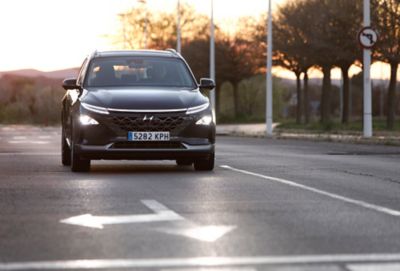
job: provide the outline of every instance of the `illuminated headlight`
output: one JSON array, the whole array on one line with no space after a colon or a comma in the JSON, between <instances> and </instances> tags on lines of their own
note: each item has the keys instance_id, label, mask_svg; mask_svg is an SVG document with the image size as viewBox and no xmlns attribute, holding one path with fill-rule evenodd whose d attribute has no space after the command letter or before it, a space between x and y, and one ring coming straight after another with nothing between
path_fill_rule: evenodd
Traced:
<instances>
[{"instance_id":1,"label":"illuminated headlight","mask_svg":"<svg viewBox=\"0 0 400 271\"><path fill-rule=\"evenodd\" d=\"M208 101L207 103L203 104L202 105L189 108L187 110L186 114L193 114L198 113L207 109L209 106L210 105Z\"/></svg>"},{"instance_id":2,"label":"illuminated headlight","mask_svg":"<svg viewBox=\"0 0 400 271\"><path fill-rule=\"evenodd\" d=\"M84 109L85 107L85 109L96 113L103 114L109 114L108 110L105 108L97 106L92 105L82 102L81 104Z\"/></svg>"},{"instance_id":3,"label":"illuminated headlight","mask_svg":"<svg viewBox=\"0 0 400 271\"><path fill-rule=\"evenodd\" d=\"M87 115L81 115L79 118L81 124L85 126L92 125L96 125L100 124L94 119Z\"/></svg>"},{"instance_id":4,"label":"illuminated headlight","mask_svg":"<svg viewBox=\"0 0 400 271\"><path fill-rule=\"evenodd\" d=\"M204 116L199 120L196 122L196 125L210 125L212 123L213 119L211 115L206 115Z\"/></svg>"}]
</instances>

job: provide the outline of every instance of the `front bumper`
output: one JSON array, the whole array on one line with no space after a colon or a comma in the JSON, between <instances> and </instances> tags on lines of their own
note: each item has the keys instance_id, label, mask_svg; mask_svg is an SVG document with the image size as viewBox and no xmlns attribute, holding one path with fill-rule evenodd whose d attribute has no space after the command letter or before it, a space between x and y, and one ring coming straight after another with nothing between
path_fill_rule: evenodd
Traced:
<instances>
[{"instance_id":1,"label":"front bumper","mask_svg":"<svg viewBox=\"0 0 400 271\"><path fill-rule=\"evenodd\" d=\"M181 158L187 158L191 159L211 157L215 150L215 125L196 125L196 121L203 115L185 116L187 115L154 114L154 121L158 120L163 130L170 131L171 141L149 142L136 142L128 140L128 131L159 131L160 127L151 123L141 121L143 116L127 114L116 114L105 116L88 112L84 112L99 122L99 125L87 126L80 126L76 137L75 146L75 151L85 158L93 160L117 160L121 159L132 160L173 160ZM180 124L176 119L180 117L184 119Z\"/></svg>"},{"instance_id":2,"label":"front bumper","mask_svg":"<svg viewBox=\"0 0 400 271\"><path fill-rule=\"evenodd\" d=\"M113 143L101 146L95 145L76 145L76 151L79 152L82 157L93 160L99 160L103 159L108 160L171 160L182 158L194 159L199 158L208 158L215 150L214 144L200 145L190 145L183 143L178 143L183 147L177 148L165 148L161 147L153 148L137 148L121 147L115 148L115 143Z\"/></svg>"}]
</instances>

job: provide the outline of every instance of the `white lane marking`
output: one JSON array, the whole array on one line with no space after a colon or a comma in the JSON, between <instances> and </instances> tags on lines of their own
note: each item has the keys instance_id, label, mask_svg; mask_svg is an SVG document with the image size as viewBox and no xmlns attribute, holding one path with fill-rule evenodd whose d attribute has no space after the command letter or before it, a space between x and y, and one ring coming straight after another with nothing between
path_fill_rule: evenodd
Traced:
<instances>
[{"instance_id":1,"label":"white lane marking","mask_svg":"<svg viewBox=\"0 0 400 271\"><path fill-rule=\"evenodd\" d=\"M232 267L226 268L212 268L207 267L203 268L187 268L181 269L183 268L174 269L176 268L172 269L168 268L169 269L162 269L159 271L257 271L255 270L257 269L248 267L236 268L230 268Z\"/></svg>"},{"instance_id":2,"label":"white lane marking","mask_svg":"<svg viewBox=\"0 0 400 271\"><path fill-rule=\"evenodd\" d=\"M31 140L27 141L29 140L11 140L7 142L10 144L39 144L41 145L48 144L51 142L47 141Z\"/></svg>"},{"instance_id":3,"label":"white lane marking","mask_svg":"<svg viewBox=\"0 0 400 271\"><path fill-rule=\"evenodd\" d=\"M4 152L0 152L0 156L51 156L60 155L60 153L51 153L35 152Z\"/></svg>"},{"instance_id":4,"label":"white lane marking","mask_svg":"<svg viewBox=\"0 0 400 271\"><path fill-rule=\"evenodd\" d=\"M351 271L399 271L400 269L400 264L398 263L384 263L380 264L372 264L368 265L364 264L357 264L347 265L346 268Z\"/></svg>"},{"instance_id":5,"label":"white lane marking","mask_svg":"<svg viewBox=\"0 0 400 271\"><path fill-rule=\"evenodd\" d=\"M231 167L227 165L222 165L221 168L237 172L244 174L249 175L276 182L281 183L298 188L316 193L322 195L348 203L349 203L365 208L387 214L392 216L396 216L396 217L400 216L400 211L381 206L358 200L332 193L312 187L297 183L292 181L279 178L273 177L268 176L252 172Z\"/></svg>"},{"instance_id":6,"label":"white lane marking","mask_svg":"<svg viewBox=\"0 0 400 271\"><path fill-rule=\"evenodd\" d=\"M16 140L25 140L28 138L25 136L13 136L13 139Z\"/></svg>"},{"instance_id":7,"label":"white lane marking","mask_svg":"<svg viewBox=\"0 0 400 271\"><path fill-rule=\"evenodd\" d=\"M141 202L150 209L154 212L154 214L134 215L103 216L94 216L90 214L86 214L72 217L59 221L62 223L75 225L93 228L103 229L105 225L115 224L138 223L147 223L152 222L171 221L184 220L184 218L160 203L154 200L142 200Z\"/></svg>"},{"instance_id":8,"label":"white lane marking","mask_svg":"<svg viewBox=\"0 0 400 271\"><path fill-rule=\"evenodd\" d=\"M166 233L175 235L179 235L205 242L214 242L222 237L236 228L236 226L213 225L209 225L207 226L198 226L187 228L180 229L178 228L170 228L158 229L158 231Z\"/></svg>"},{"instance_id":9,"label":"white lane marking","mask_svg":"<svg viewBox=\"0 0 400 271\"><path fill-rule=\"evenodd\" d=\"M205 257L183 258L172 258L164 259L160 258L146 259L89 259L57 261L41 261L0 263L0 270L50 270L99 269L145 268L194 267L213 267L236 266L273 265L315 264L324 264L329 263L333 264L370 263L374 264L397 261L400 261L400 254L334 254L334 255L280 256L238 257Z\"/></svg>"},{"instance_id":10,"label":"white lane marking","mask_svg":"<svg viewBox=\"0 0 400 271\"><path fill-rule=\"evenodd\" d=\"M37 138L42 139L51 139L51 136L40 136Z\"/></svg>"}]
</instances>

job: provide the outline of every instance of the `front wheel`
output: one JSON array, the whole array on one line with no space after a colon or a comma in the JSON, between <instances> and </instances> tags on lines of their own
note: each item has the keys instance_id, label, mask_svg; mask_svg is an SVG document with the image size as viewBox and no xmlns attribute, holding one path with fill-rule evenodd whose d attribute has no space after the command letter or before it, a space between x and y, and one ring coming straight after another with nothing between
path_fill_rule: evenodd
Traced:
<instances>
[{"instance_id":1,"label":"front wheel","mask_svg":"<svg viewBox=\"0 0 400 271\"><path fill-rule=\"evenodd\" d=\"M63 128L62 127L61 144L61 156L62 164L65 166L70 166L71 164L71 152L70 148L67 143L65 136L65 133Z\"/></svg>"},{"instance_id":2,"label":"front wheel","mask_svg":"<svg viewBox=\"0 0 400 271\"><path fill-rule=\"evenodd\" d=\"M212 171L214 168L215 156L213 152L209 157L200 159L194 161L194 167L196 171Z\"/></svg>"},{"instance_id":3,"label":"front wheel","mask_svg":"<svg viewBox=\"0 0 400 271\"><path fill-rule=\"evenodd\" d=\"M89 159L85 159L80 156L79 154L74 151L74 145L72 145L71 152L71 170L74 172L86 172L90 171L90 166L91 162Z\"/></svg>"},{"instance_id":4,"label":"front wheel","mask_svg":"<svg viewBox=\"0 0 400 271\"><path fill-rule=\"evenodd\" d=\"M90 171L90 165L91 161L82 157L81 156L76 150L75 141L75 137L73 133L72 133L71 152L70 151L71 161L71 171L76 172L86 172Z\"/></svg>"}]
</instances>

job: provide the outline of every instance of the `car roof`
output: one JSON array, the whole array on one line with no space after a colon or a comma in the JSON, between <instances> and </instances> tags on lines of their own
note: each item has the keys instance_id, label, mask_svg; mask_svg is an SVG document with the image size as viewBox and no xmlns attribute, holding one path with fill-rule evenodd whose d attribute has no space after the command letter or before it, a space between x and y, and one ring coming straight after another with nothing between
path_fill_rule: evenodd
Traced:
<instances>
[{"instance_id":1,"label":"car roof","mask_svg":"<svg viewBox=\"0 0 400 271\"><path fill-rule=\"evenodd\" d=\"M167 57L178 58L180 57L178 53L174 50L173 49L169 49L164 51L158 50L126 50L104 51L97 51L92 54L92 58L102 57L127 56L144 56Z\"/></svg>"}]
</instances>

